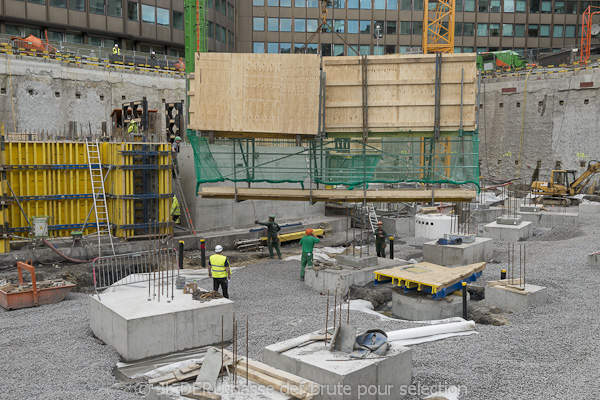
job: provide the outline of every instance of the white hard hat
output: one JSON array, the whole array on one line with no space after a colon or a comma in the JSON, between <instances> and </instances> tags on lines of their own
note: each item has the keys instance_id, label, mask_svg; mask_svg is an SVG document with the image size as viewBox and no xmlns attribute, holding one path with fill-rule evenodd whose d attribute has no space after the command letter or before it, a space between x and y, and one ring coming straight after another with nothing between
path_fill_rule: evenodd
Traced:
<instances>
[{"instance_id":1,"label":"white hard hat","mask_svg":"<svg viewBox=\"0 0 600 400\"><path fill-rule=\"evenodd\" d=\"M215 252L218 253L222 252L223 251L223 247L221 245L217 245L215 248Z\"/></svg>"},{"instance_id":2,"label":"white hard hat","mask_svg":"<svg viewBox=\"0 0 600 400\"><path fill-rule=\"evenodd\" d=\"M116 47L118 47L118 44L113 45Z\"/></svg>"}]
</instances>

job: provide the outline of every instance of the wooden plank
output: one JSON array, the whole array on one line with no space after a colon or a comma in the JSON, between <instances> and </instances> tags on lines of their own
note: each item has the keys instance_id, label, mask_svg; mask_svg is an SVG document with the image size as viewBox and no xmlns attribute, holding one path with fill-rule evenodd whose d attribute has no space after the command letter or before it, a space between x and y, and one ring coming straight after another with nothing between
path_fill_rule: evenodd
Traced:
<instances>
[{"instance_id":1,"label":"wooden plank","mask_svg":"<svg viewBox=\"0 0 600 400\"><path fill-rule=\"evenodd\" d=\"M472 190L452 189L437 189L433 190L417 189L386 189L382 190L366 190L366 202L416 202L433 201L456 202L469 202L476 198L476 191ZM263 188L241 188L237 187L237 200L275 200L298 201L309 201L311 197L311 190L293 189ZM312 201L317 202L321 201L330 202L363 202L363 191L317 189L312 189ZM202 187L198 194L204 198L212 198L231 199L235 198L234 187Z\"/></svg>"},{"instance_id":2,"label":"wooden plank","mask_svg":"<svg viewBox=\"0 0 600 400\"><path fill-rule=\"evenodd\" d=\"M189 388L181 391L181 395L188 398L199 400L221 400L222 396L205 391L201 389L194 389L190 390Z\"/></svg>"},{"instance_id":3,"label":"wooden plank","mask_svg":"<svg viewBox=\"0 0 600 400\"><path fill-rule=\"evenodd\" d=\"M406 281L423 285L441 288L455 283L472 275L473 274L483 270L487 266L485 262L476 263L464 266L451 268L426 262L422 262L417 264L380 270L374 271L375 274L395 279L401 281Z\"/></svg>"}]
</instances>

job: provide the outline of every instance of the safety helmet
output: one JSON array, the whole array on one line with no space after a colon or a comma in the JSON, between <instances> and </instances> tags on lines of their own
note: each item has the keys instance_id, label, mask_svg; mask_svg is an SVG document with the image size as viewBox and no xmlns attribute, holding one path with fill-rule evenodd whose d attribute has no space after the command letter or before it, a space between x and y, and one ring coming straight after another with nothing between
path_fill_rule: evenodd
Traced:
<instances>
[{"instance_id":1,"label":"safety helmet","mask_svg":"<svg viewBox=\"0 0 600 400\"><path fill-rule=\"evenodd\" d=\"M222 252L223 251L223 247L221 245L217 245L215 248L215 252L218 253Z\"/></svg>"},{"instance_id":2,"label":"safety helmet","mask_svg":"<svg viewBox=\"0 0 600 400\"><path fill-rule=\"evenodd\" d=\"M180 136L176 136L174 140L177 141L179 140L180 142L182 140Z\"/></svg>"}]
</instances>

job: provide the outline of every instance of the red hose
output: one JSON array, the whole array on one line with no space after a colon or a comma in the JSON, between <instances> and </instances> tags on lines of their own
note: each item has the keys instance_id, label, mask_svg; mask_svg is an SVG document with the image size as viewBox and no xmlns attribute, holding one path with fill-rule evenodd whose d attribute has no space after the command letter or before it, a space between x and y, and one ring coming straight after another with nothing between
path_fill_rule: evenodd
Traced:
<instances>
[{"instance_id":1,"label":"red hose","mask_svg":"<svg viewBox=\"0 0 600 400\"><path fill-rule=\"evenodd\" d=\"M56 253L60 256L64 258L66 260L75 263L89 263L93 261L91 260L81 260L72 258L66 255L60 251L46 239L43 239L43 242Z\"/></svg>"}]
</instances>

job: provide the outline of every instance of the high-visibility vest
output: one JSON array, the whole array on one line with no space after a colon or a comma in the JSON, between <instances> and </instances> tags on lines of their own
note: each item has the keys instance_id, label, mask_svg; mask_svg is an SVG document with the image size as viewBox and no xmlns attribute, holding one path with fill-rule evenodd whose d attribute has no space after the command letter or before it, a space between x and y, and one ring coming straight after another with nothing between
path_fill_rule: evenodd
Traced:
<instances>
[{"instance_id":1,"label":"high-visibility vest","mask_svg":"<svg viewBox=\"0 0 600 400\"><path fill-rule=\"evenodd\" d=\"M113 47L113 54L116 55L120 55L120 49L116 47Z\"/></svg>"},{"instance_id":2,"label":"high-visibility vest","mask_svg":"<svg viewBox=\"0 0 600 400\"><path fill-rule=\"evenodd\" d=\"M176 196L174 196L173 199L171 210L171 215L175 216L179 216L181 215L180 206L178 202L178 200Z\"/></svg>"},{"instance_id":3,"label":"high-visibility vest","mask_svg":"<svg viewBox=\"0 0 600 400\"><path fill-rule=\"evenodd\" d=\"M227 260L227 257L219 254L212 254L209 259L211 267L212 273L213 278L223 278L228 276L225 264Z\"/></svg>"}]
</instances>

